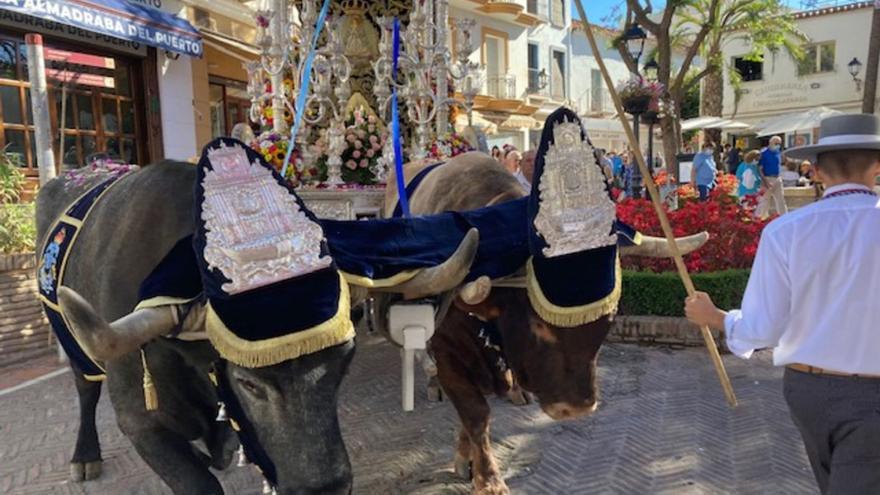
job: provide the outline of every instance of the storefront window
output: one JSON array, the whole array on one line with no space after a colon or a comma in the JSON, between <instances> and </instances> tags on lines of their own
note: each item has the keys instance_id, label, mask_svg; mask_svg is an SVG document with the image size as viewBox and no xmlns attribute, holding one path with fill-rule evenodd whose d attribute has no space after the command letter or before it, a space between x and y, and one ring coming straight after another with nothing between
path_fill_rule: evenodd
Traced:
<instances>
[{"instance_id":1,"label":"storefront window","mask_svg":"<svg viewBox=\"0 0 880 495\"><path fill-rule=\"evenodd\" d=\"M217 78L212 78L210 85L210 98L212 137L229 136L234 126L239 123L250 123L248 118L250 103L244 84L236 81Z\"/></svg>"},{"instance_id":2,"label":"storefront window","mask_svg":"<svg viewBox=\"0 0 880 495\"><path fill-rule=\"evenodd\" d=\"M17 79L17 74L16 43L4 40L0 40L0 79Z\"/></svg>"},{"instance_id":3,"label":"storefront window","mask_svg":"<svg viewBox=\"0 0 880 495\"><path fill-rule=\"evenodd\" d=\"M95 57L82 57L83 52L46 43L47 57L46 62L47 82L49 89L52 144L60 170L82 166L87 163L90 155L100 153L125 160L129 163L138 163L143 159L142 142L139 138L138 109L134 97L134 65L129 60L113 56L99 55L105 59L95 64ZM0 37L0 117L0 148L4 147L14 161L26 169L27 175L36 175L36 153L33 135L34 126L27 78L25 45L22 38ZM58 130L63 125L63 141Z\"/></svg>"},{"instance_id":4,"label":"storefront window","mask_svg":"<svg viewBox=\"0 0 880 495\"><path fill-rule=\"evenodd\" d=\"M224 87L219 84L209 84L210 96L210 112L212 133L212 137L217 137L227 135L226 130L226 120L224 104Z\"/></svg>"}]
</instances>

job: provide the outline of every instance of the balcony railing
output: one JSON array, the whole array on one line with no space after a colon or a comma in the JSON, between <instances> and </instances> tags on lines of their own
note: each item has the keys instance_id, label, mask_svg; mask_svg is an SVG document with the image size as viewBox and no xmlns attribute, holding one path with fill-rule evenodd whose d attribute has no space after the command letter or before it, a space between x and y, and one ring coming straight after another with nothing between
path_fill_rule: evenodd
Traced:
<instances>
[{"instance_id":1,"label":"balcony railing","mask_svg":"<svg viewBox=\"0 0 880 495\"><path fill-rule=\"evenodd\" d=\"M504 99L517 99L516 88L516 79L513 74L499 75L494 75L490 74L487 78L486 82L487 86L487 90L486 94L495 98Z\"/></svg>"}]
</instances>

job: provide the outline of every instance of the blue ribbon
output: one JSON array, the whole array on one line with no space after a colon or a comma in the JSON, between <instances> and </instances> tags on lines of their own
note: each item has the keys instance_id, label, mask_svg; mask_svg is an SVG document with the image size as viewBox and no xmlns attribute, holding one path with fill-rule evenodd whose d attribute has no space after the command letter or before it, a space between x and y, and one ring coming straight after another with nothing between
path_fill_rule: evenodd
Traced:
<instances>
[{"instance_id":1,"label":"blue ribbon","mask_svg":"<svg viewBox=\"0 0 880 495\"><path fill-rule=\"evenodd\" d=\"M300 90L295 103L295 116L294 123L291 129L290 137L283 167L280 176L285 177L292 153L295 147L295 137L300 126L305 110L305 105L310 83L310 76L314 59L316 54L316 45L326 20L329 10L330 0L324 0L323 4L316 23L316 28L311 41L309 51L304 64L300 84ZM274 116L274 118L281 118L284 116ZM276 92L279 88L274 88Z\"/></svg>"},{"instance_id":2,"label":"blue ribbon","mask_svg":"<svg viewBox=\"0 0 880 495\"><path fill-rule=\"evenodd\" d=\"M404 181L403 160L403 154L401 142L398 102L397 92L396 87L392 85L392 95L391 99L392 111L392 123L391 121L393 145L395 157L395 166L399 203L403 216L407 218L411 216L409 207L407 194ZM398 65L400 38L400 28L399 19L395 17L393 24L393 46L392 69L392 81L396 82Z\"/></svg>"}]
</instances>

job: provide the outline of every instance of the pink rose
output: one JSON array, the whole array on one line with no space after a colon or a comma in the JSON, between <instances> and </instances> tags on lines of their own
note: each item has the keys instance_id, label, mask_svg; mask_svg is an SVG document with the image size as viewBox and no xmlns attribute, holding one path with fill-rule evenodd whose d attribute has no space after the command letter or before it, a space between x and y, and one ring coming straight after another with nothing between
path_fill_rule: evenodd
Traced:
<instances>
[{"instance_id":1,"label":"pink rose","mask_svg":"<svg viewBox=\"0 0 880 495\"><path fill-rule=\"evenodd\" d=\"M353 150L352 156L354 159L358 159L361 157L361 153L359 150L355 150L354 152Z\"/></svg>"},{"instance_id":2,"label":"pink rose","mask_svg":"<svg viewBox=\"0 0 880 495\"><path fill-rule=\"evenodd\" d=\"M367 168L368 164L368 160L364 159L362 159L359 164L360 168Z\"/></svg>"},{"instance_id":3,"label":"pink rose","mask_svg":"<svg viewBox=\"0 0 880 495\"><path fill-rule=\"evenodd\" d=\"M362 141L358 140L357 139L354 143L355 150L356 149L360 149L364 146L363 145Z\"/></svg>"},{"instance_id":4,"label":"pink rose","mask_svg":"<svg viewBox=\"0 0 880 495\"><path fill-rule=\"evenodd\" d=\"M368 149L366 152L366 156L369 158L370 158L374 157L375 153L376 152L372 149Z\"/></svg>"},{"instance_id":5,"label":"pink rose","mask_svg":"<svg viewBox=\"0 0 880 495\"><path fill-rule=\"evenodd\" d=\"M357 163L353 160L348 160L346 163L346 167L352 170L355 170L357 167Z\"/></svg>"},{"instance_id":6,"label":"pink rose","mask_svg":"<svg viewBox=\"0 0 880 495\"><path fill-rule=\"evenodd\" d=\"M362 139L365 138L367 132L362 129L358 129L356 132L358 138Z\"/></svg>"},{"instance_id":7,"label":"pink rose","mask_svg":"<svg viewBox=\"0 0 880 495\"><path fill-rule=\"evenodd\" d=\"M369 138L369 142L372 144L374 144L378 141L378 137L375 135L371 135Z\"/></svg>"},{"instance_id":8,"label":"pink rose","mask_svg":"<svg viewBox=\"0 0 880 495\"><path fill-rule=\"evenodd\" d=\"M372 145L372 149L376 151L377 151L381 150L383 146L382 144L377 142Z\"/></svg>"}]
</instances>

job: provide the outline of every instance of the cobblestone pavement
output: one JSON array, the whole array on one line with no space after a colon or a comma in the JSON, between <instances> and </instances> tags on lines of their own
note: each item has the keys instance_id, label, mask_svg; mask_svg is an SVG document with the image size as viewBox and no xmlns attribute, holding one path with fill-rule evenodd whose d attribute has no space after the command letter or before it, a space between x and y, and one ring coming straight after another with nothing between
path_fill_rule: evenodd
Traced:
<instances>
[{"instance_id":1,"label":"cobblestone pavement","mask_svg":"<svg viewBox=\"0 0 880 495\"><path fill-rule=\"evenodd\" d=\"M519 407L494 399L492 437L504 475L514 494L816 494L799 435L791 423L781 393L781 370L773 368L764 354L747 363L726 355L725 360L741 405L733 411L726 404L704 349L673 350L606 343L601 357L600 383L604 394L598 412L590 418L564 423L551 422L534 405ZM341 423L354 468L356 494L469 494L469 485L454 478L450 470L457 420L450 402L428 403L419 396L414 413L402 413L399 407L399 354L388 344L377 339L361 339L353 367L343 386L340 408ZM68 460L76 435L78 406L69 372L0 398L0 494L166 494L171 492L149 471L117 428L108 399L102 396L98 416L105 470L100 480L75 484L67 481ZM231 468L220 475L228 494L259 494L260 482L253 467Z\"/></svg>"}]
</instances>

